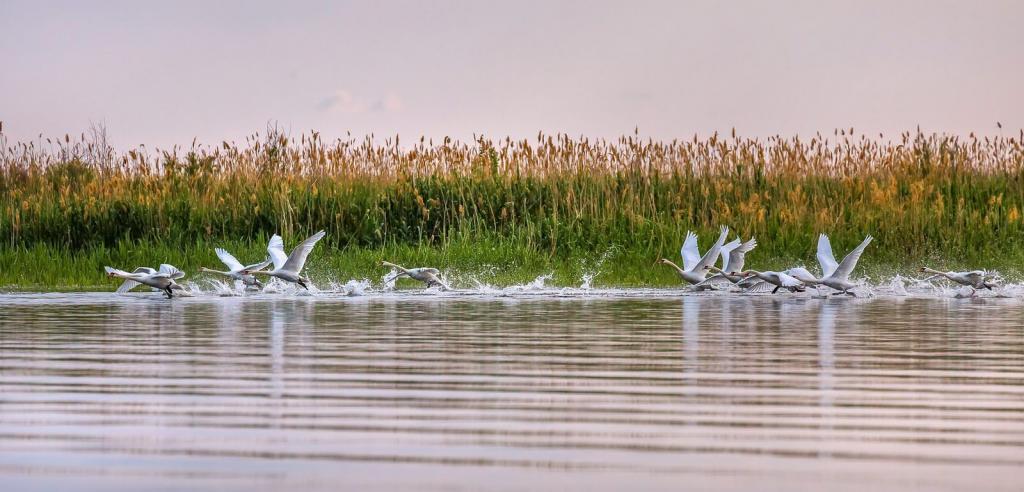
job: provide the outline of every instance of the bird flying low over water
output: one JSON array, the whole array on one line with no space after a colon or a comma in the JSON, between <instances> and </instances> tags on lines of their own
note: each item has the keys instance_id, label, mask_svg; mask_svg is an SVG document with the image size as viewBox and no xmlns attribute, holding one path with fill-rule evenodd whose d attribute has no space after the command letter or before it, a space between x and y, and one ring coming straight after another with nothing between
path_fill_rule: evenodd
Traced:
<instances>
[{"instance_id":1,"label":"bird flying low over water","mask_svg":"<svg viewBox=\"0 0 1024 492\"><path fill-rule=\"evenodd\" d=\"M164 292L168 298L174 297L173 290L185 290L174 281L182 278L186 275L174 266L167 264L161 264L158 271L148 267L140 267L129 273L125 271L106 266L105 271L110 278L121 278L125 280L115 292L124 293L140 285L145 285Z\"/></svg>"},{"instance_id":2,"label":"bird flying low over water","mask_svg":"<svg viewBox=\"0 0 1024 492\"><path fill-rule=\"evenodd\" d=\"M705 281L709 267L714 265L727 238L729 228L723 226L720 230L720 235L718 239L706 252L703 256L700 255L697 242L697 235L688 230L686 238L680 251L683 262L682 268L665 258L660 259L659 263L668 265L674 268L683 280L694 285L700 284Z\"/></svg>"},{"instance_id":3,"label":"bird flying low over water","mask_svg":"<svg viewBox=\"0 0 1024 492\"><path fill-rule=\"evenodd\" d=\"M989 272L979 270L960 272L942 272L926 267L922 267L919 271L932 274L923 281L929 281L938 278L945 278L955 283L971 287L974 289L985 289L992 290L994 285L987 282L992 276Z\"/></svg>"},{"instance_id":4,"label":"bird flying low over water","mask_svg":"<svg viewBox=\"0 0 1024 492\"><path fill-rule=\"evenodd\" d=\"M262 285L251 273L245 274L244 271L256 271L261 270L271 264L272 260L269 256L262 262L246 266L242 265L231 253L221 248L216 248L215 251L220 260L228 267L229 271L221 271L203 267L199 269L202 272L219 274L242 282L247 286L254 286L261 289Z\"/></svg>"},{"instance_id":5,"label":"bird flying low over water","mask_svg":"<svg viewBox=\"0 0 1024 492\"><path fill-rule=\"evenodd\" d=\"M270 239L267 250L275 268L269 271L244 269L240 273L244 275L264 275L281 279L287 282L295 283L308 290L309 279L300 275L302 269L309 254L318 241L326 235L325 231L321 230L308 238L293 249L290 255L286 255L283 248L283 240L277 233Z\"/></svg>"},{"instance_id":6,"label":"bird flying low over water","mask_svg":"<svg viewBox=\"0 0 1024 492\"><path fill-rule=\"evenodd\" d=\"M848 279L850 275L856 266L865 249L872 242L873 237L869 235L855 248L843 258L842 262L836 262L828 235L820 233L818 242L816 255L822 270L821 278L816 277L803 267L792 268L783 272L806 284L814 286L823 285L839 291L837 294L853 295L850 290L857 286Z\"/></svg>"},{"instance_id":7,"label":"bird flying low over water","mask_svg":"<svg viewBox=\"0 0 1024 492\"><path fill-rule=\"evenodd\" d=\"M439 277L440 271L435 268L414 268L408 269L396 264L385 261L381 261L381 266L390 267L399 271L396 274L384 281L389 282L400 277L405 276L418 281L425 283L428 288L436 285L445 290L451 290L449 286L444 283Z\"/></svg>"}]
</instances>

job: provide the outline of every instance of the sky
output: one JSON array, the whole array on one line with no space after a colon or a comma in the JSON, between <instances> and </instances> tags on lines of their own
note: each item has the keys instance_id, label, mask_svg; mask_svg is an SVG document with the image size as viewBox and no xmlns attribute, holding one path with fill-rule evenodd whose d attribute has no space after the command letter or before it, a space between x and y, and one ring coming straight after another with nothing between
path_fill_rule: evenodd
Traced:
<instances>
[{"instance_id":1,"label":"sky","mask_svg":"<svg viewBox=\"0 0 1024 492\"><path fill-rule=\"evenodd\" d=\"M1 1L0 6L0 120L8 142L78 134L99 123L106 127L114 146L160 148L237 141L274 124L295 136L315 129L328 139L363 135L470 139L474 136L532 138L540 131L609 139L634 133L661 140L731 132L754 137L806 135L852 127L860 133L892 137L905 130L961 134L1013 134L1024 125L1024 2L1014 1L584 1L380 1L352 2L174 1Z\"/></svg>"}]
</instances>

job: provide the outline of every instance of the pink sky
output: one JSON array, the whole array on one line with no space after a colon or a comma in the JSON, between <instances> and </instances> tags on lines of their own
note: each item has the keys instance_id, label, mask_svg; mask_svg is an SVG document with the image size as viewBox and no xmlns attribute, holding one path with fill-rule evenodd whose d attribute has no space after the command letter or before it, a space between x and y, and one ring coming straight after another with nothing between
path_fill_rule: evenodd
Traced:
<instances>
[{"instance_id":1,"label":"pink sky","mask_svg":"<svg viewBox=\"0 0 1024 492\"><path fill-rule=\"evenodd\" d=\"M363 134L468 138L474 135L532 137L539 131L612 138L639 128L641 135L665 140L736 130L745 136L792 135L852 127L871 135L921 128L929 132L998 134L997 120L1008 136L1024 125L1024 28L1024 2L849 1L617 2L37 2L6 0L0 3L0 119L9 142L83 132L93 123L104 123L117 147L161 147L238 140L275 122L295 135L312 129L329 138Z\"/></svg>"}]
</instances>

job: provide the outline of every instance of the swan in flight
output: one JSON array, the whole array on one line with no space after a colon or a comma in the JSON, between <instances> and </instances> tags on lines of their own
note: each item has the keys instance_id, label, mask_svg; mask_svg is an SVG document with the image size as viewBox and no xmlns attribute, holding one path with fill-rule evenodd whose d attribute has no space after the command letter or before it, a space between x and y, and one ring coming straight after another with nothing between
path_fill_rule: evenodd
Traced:
<instances>
[{"instance_id":1,"label":"swan in flight","mask_svg":"<svg viewBox=\"0 0 1024 492\"><path fill-rule=\"evenodd\" d=\"M703 257L700 256L697 241L697 235L688 230L686 238L681 249L683 264L682 268L664 257L658 262L675 268L682 280L695 285L700 284L705 281L708 270L716 261L727 238L728 228L723 226L720 230L720 236L714 245L706 251Z\"/></svg>"},{"instance_id":2,"label":"swan in flight","mask_svg":"<svg viewBox=\"0 0 1024 492\"><path fill-rule=\"evenodd\" d=\"M928 281L940 277L945 278L955 283L971 287L975 289L984 289L992 290L994 285L986 282L991 276L988 272L981 270L958 272L941 272L924 266L920 271L925 273L929 273L933 275L923 280Z\"/></svg>"},{"instance_id":3,"label":"swan in flight","mask_svg":"<svg viewBox=\"0 0 1024 492\"><path fill-rule=\"evenodd\" d=\"M105 271L110 278L120 278L126 280L117 288L116 293L124 293L140 285L145 285L163 292L169 299L174 297L173 290L183 290L183 288L174 281L184 277L185 273L170 264L161 264L158 271L148 267L139 267L130 273L125 271L106 266Z\"/></svg>"},{"instance_id":4,"label":"swan in flight","mask_svg":"<svg viewBox=\"0 0 1024 492\"><path fill-rule=\"evenodd\" d=\"M708 279L704 282L712 282L723 279L744 288L751 286L750 277L746 277L740 274L743 269L745 262L745 254L754 249L757 245L756 239L753 237L746 242L742 244L740 237L722 246L720 251L723 266L720 270L712 265L708 268L718 273Z\"/></svg>"},{"instance_id":5,"label":"swan in flight","mask_svg":"<svg viewBox=\"0 0 1024 492\"><path fill-rule=\"evenodd\" d=\"M783 272L769 271L746 270L739 273L745 277L755 277L763 282L776 286L771 292L774 294L781 289L785 289L791 292L802 292L805 290L804 283L794 277ZM748 290L756 289L759 285L763 285L760 281L747 289Z\"/></svg>"},{"instance_id":6,"label":"swan in flight","mask_svg":"<svg viewBox=\"0 0 1024 492\"><path fill-rule=\"evenodd\" d=\"M816 277L805 268L801 267L792 268L783 272L793 277L808 285L816 286L823 285L839 291L837 294L853 295L849 290L857 286L848 278L856 266L865 249L872 242L873 237L869 235L855 248L843 258L842 262L836 262L828 235L820 233L818 242L816 256L822 270L822 277Z\"/></svg>"},{"instance_id":7,"label":"swan in flight","mask_svg":"<svg viewBox=\"0 0 1024 492\"><path fill-rule=\"evenodd\" d=\"M302 269L309 254L318 241L326 235L325 231L321 230L308 238L293 249L290 255L286 255L283 248L283 240L277 233L270 239L267 250L275 268L268 271L243 269L240 273L244 275L264 275L278 278L285 281L297 284L308 290L309 279L300 275Z\"/></svg>"},{"instance_id":8,"label":"swan in flight","mask_svg":"<svg viewBox=\"0 0 1024 492\"><path fill-rule=\"evenodd\" d=\"M425 283L428 288L436 285L440 287L444 290L450 290L452 289L439 278L440 272L437 268L416 268L408 269L396 264L385 261L381 261L381 266L390 267L399 270L397 274L385 280L385 283L389 282L403 276L407 276L412 279Z\"/></svg>"},{"instance_id":9,"label":"swan in flight","mask_svg":"<svg viewBox=\"0 0 1024 492\"><path fill-rule=\"evenodd\" d=\"M254 286L258 288L262 288L262 284L251 273L247 274L241 273L247 271L254 271L261 270L269 265L272 261L269 257L262 262L247 266L242 265L231 253L221 248L216 248L215 251L220 260L228 267L229 271L222 271L201 267L199 271L207 273L214 273L229 277L237 281L241 281L247 286Z\"/></svg>"}]
</instances>

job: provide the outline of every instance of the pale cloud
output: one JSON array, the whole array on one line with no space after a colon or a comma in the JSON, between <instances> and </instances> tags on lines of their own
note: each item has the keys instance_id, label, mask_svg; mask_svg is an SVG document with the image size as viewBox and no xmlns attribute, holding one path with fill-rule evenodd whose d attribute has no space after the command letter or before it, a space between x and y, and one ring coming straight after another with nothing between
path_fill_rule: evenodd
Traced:
<instances>
[{"instance_id":1,"label":"pale cloud","mask_svg":"<svg viewBox=\"0 0 1024 492\"><path fill-rule=\"evenodd\" d=\"M363 102L354 97L352 93L347 90L341 89L326 97L318 104L318 108L324 111L353 114L365 112L368 106Z\"/></svg>"},{"instance_id":2,"label":"pale cloud","mask_svg":"<svg viewBox=\"0 0 1024 492\"><path fill-rule=\"evenodd\" d=\"M354 95L349 91L344 89L340 89L322 99L317 106L319 110L338 113L355 114L369 112L396 112L401 111L404 107L403 100L397 95L392 92L381 98L368 101Z\"/></svg>"}]
</instances>

